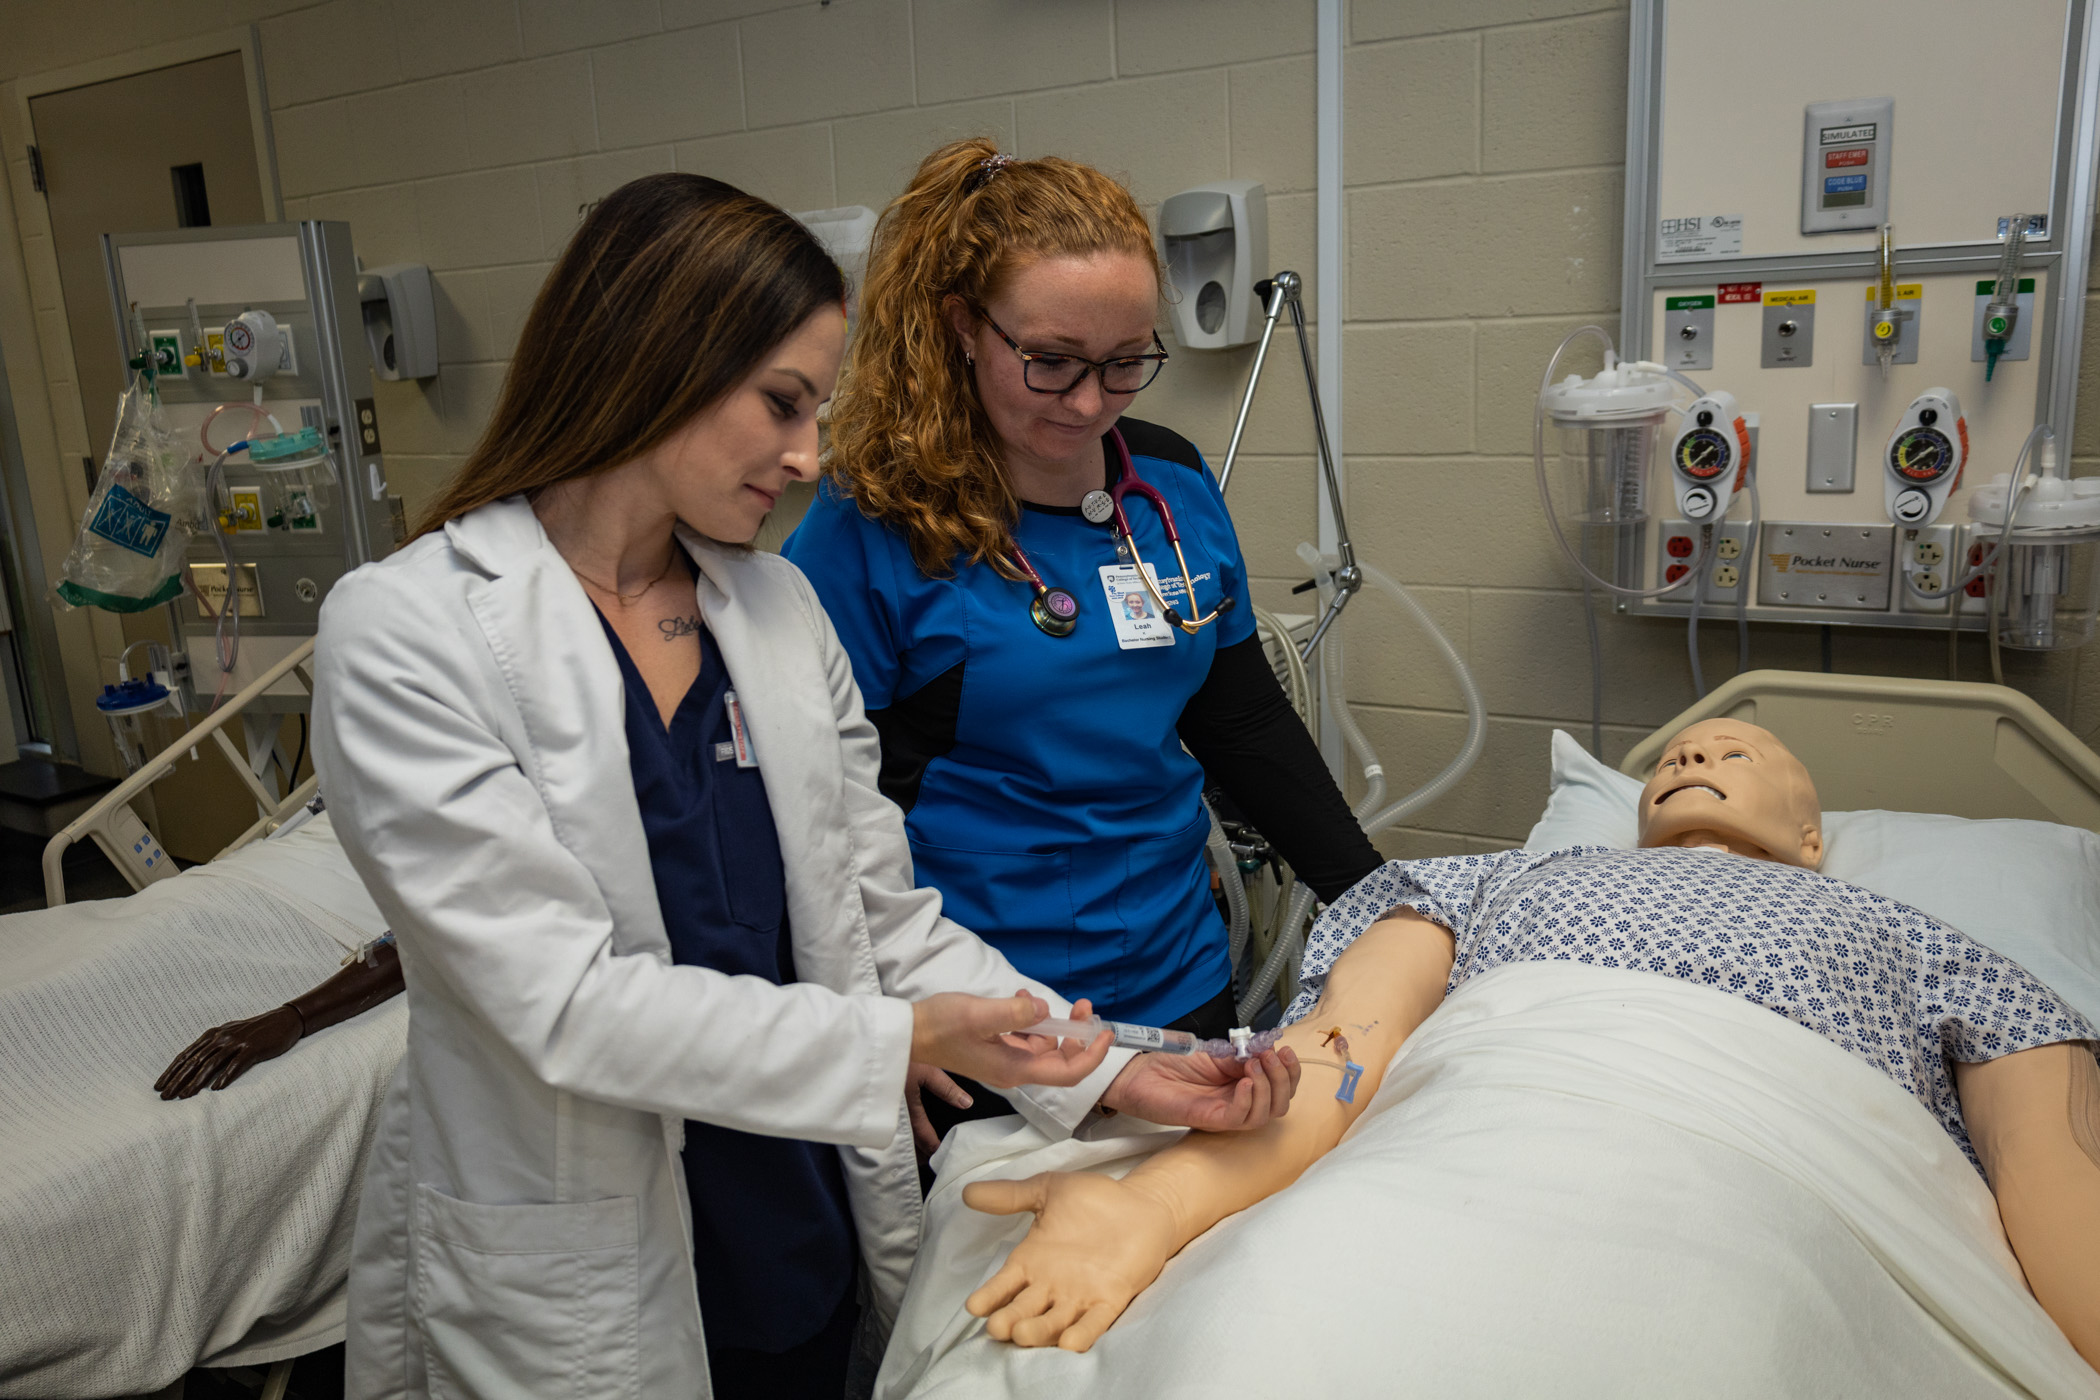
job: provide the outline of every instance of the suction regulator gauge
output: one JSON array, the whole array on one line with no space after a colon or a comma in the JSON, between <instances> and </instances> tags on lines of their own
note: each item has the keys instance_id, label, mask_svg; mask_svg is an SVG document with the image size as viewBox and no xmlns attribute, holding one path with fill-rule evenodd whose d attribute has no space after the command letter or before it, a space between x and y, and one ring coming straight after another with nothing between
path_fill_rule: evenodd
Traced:
<instances>
[{"instance_id":1,"label":"suction regulator gauge","mask_svg":"<svg viewBox=\"0 0 2100 1400\"><path fill-rule=\"evenodd\" d=\"M1675 445L1675 467L1685 478L1702 483L1710 482L1724 475L1731 465L1735 447L1720 431L1702 426L1683 436Z\"/></svg>"},{"instance_id":2,"label":"suction regulator gauge","mask_svg":"<svg viewBox=\"0 0 2100 1400\"><path fill-rule=\"evenodd\" d=\"M1904 480L1922 484L1937 481L1953 468L1957 459L1953 446L1945 434L1933 427L1915 426L1901 433L1890 448L1890 465L1894 472Z\"/></svg>"}]
</instances>

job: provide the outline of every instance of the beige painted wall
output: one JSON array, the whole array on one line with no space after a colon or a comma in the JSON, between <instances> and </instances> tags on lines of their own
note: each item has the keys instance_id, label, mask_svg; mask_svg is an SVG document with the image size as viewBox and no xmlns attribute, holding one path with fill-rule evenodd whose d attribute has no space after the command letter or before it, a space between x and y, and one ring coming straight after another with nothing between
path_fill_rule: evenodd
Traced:
<instances>
[{"instance_id":1,"label":"beige painted wall","mask_svg":"<svg viewBox=\"0 0 2100 1400\"><path fill-rule=\"evenodd\" d=\"M287 217L348 219L367 262L427 261L439 283L442 374L426 384L380 386L391 478L414 510L467 452L487 413L533 290L585 204L633 175L671 167L721 176L796 210L886 200L938 140L984 131L1021 155L1061 153L1125 174L1147 207L1183 186L1230 176L1262 179L1269 187L1273 262L1319 278L1313 262L1313 0L507 0L197 0L7 0L0 82L232 24L257 22ZM1626 28L1625 5L1597 0L1354 0L1348 57L1347 423L1352 518L1363 555L1412 585L1473 665L1494 716L1485 758L1460 790L1385 842L1397 854L1475 850L1519 841L1543 802L1549 729L1586 725L1590 705L1580 602L1540 520L1528 461L1531 396L1545 356L1568 327L1594 319L1616 330ZM1436 772L1463 732L1456 692L1424 645L1374 596L1352 610L1350 695L1399 788ZM1291 548L1313 531L1309 416L1289 359L1270 373L1231 496L1263 604L1280 608L1298 575ZM1691 700L1681 625L1606 618L1608 743L1614 756ZM1250 354L1180 355L1137 407L1221 457ZM0 331L19 381L25 350L52 333L51 292L9 220L0 279ZM2013 658L2013 679L2085 736L2100 731L2100 665ZM1943 675L1944 639L1839 632L1838 670ZM1818 639L1812 629L1758 628L1754 664L1815 669ZM24 435L34 471L52 471L79 406L53 381L47 429ZM0 89L14 200L32 199L9 120L13 95ZM2086 395L2077 448L2100 459L2100 405ZM1734 639L1716 627L1707 674L1730 674ZM9 321L28 302L35 326Z\"/></svg>"}]
</instances>

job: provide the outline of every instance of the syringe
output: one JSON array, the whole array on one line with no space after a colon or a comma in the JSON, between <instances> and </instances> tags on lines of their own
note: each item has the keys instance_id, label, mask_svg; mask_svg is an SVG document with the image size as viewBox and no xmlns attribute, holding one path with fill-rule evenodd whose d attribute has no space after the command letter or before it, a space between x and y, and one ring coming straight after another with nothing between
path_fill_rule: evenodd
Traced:
<instances>
[{"instance_id":1,"label":"syringe","mask_svg":"<svg viewBox=\"0 0 2100 1400\"><path fill-rule=\"evenodd\" d=\"M1051 1018L1027 1028L1020 1033L1078 1040L1087 1045L1105 1031L1112 1034L1114 1047L1181 1055L1193 1054L1200 1046L1197 1039L1192 1033L1090 1017L1083 1020Z\"/></svg>"},{"instance_id":2,"label":"syringe","mask_svg":"<svg viewBox=\"0 0 2100 1400\"><path fill-rule=\"evenodd\" d=\"M1245 1027L1233 1031L1227 1039L1200 1040L1191 1033L1091 1017L1084 1020L1052 1018L1027 1028L1021 1033L1075 1039L1089 1044L1104 1031L1114 1034L1114 1047L1179 1055L1201 1052L1215 1059L1249 1060L1274 1047L1283 1031L1281 1027L1256 1034Z\"/></svg>"}]
</instances>

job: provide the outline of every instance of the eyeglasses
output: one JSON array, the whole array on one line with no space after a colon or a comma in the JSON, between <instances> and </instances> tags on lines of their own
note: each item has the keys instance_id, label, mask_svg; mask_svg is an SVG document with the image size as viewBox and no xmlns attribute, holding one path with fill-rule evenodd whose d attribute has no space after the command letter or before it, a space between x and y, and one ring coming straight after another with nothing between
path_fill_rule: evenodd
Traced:
<instances>
[{"instance_id":1,"label":"eyeglasses","mask_svg":"<svg viewBox=\"0 0 2100 1400\"><path fill-rule=\"evenodd\" d=\"M1038 393L1060 395L1075 391L1090 373L1098 374L1105 393L1123 395L1133 394L1149 386L1168 357L1155 331L1152 340L1155 352L1096 361L1064 353L1026 350L1008 334L980 306L977 313L1022 360L1026 388Z\"/></svg>"}]
</instances>

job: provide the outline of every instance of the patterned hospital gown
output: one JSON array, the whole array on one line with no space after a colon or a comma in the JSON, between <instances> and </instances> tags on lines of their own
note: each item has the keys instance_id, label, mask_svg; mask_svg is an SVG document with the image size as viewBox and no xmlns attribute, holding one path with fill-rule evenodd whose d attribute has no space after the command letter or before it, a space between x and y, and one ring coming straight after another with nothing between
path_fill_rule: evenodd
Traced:
<instances>
[{"instance_id":1,"label":"patterned hospital gown","mask_svg":"<svg viewBox=\"0 0 2100 1400\"><path fill-rule=\"evenodd\" d=\"M1301 988L1286 1020L1309 1015L1335 959L1364 929L1402 906L1453 931L1457 950L1447 991L1500 965L1525 962L1562 961L1656 973L1734 993L1790 1019L1876 1065L1924 1104L1975 1163L1947 1061L1976 1062L2055 1042L2100 1040L2100 1031L2023 968L1913 908L1808 870L1709 849L1579 847L1549 852L1518 851L1387 864L1355 886L1320 917L1308 942Z\"/></svg>"}]
</instances>

